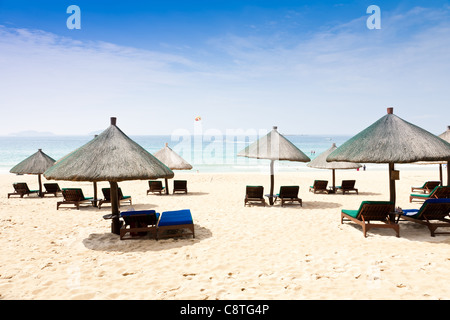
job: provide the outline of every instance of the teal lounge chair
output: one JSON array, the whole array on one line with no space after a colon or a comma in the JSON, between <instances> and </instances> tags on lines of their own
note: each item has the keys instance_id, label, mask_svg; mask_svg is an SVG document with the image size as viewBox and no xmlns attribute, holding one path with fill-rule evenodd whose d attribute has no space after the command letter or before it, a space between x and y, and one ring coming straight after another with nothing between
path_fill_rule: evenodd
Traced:
<instances>
[{"instance_id":1,"label":"teal lounge chair","mask_svg":"<svg viewBox=\"0 0 450 320\"><path fill-rule=\"evenodd\" d=\"M12 193L8 193L8 198L10 198L10 196L17 195L23 198L24 194L28 196L32 194L38 194L39 196L39 190L30 190L28 187L27 183L21 182L19 183L13 183L14 192Z\"/></svg>"},{"instance_id":2,"label":"teal lounge chair","mask_svg":"<svg viewBox=\"0 0 450 320\"><path fill-rule=\"evenodd\" d=\"M394 203L387 201L363 201L360 206L358 210L349 210L343 209L341 212L341 224L343 224L344 219L347 219L362 226L363 230L364 237L366 237L366 232L372 228L389 228L393 229L396 233L397 237L399 237L399 225L395 221L393 214L394 210ZM383 222L381 223L372 223L372 221Z\"/></svg>"},{"instance_id":3,"label":"teal lounge chair","mask_svg":"<svg viewBox=\"0 0 450 320\"><path fill-rule=\"evenodd\" d=\"M411 209L403 210L402 214L398 215L400 219L410 221L421 224L427 226L430 231L432 238L437 234L450 234L450 232L435 232L437 228L442 227L450 227L450 199L443 198L445 199L429 199L424 202L420 209Z\"/></svg>"},{"instance_id":4,"label":"teal lounge chair","mask_svg":"<svg viewBox=\"0 0 450 320\"><path fill-rule=\"evenodd\" d=\"M329 190L327 190L328 181L324 180L315 180L313 186L310 186L309 191L311 192L318 193L316 192L325 193L329 194Z\"/></svg>"},{"instance_id":5,"label":"teal lounge chair","mask_svg":"<svg viewBox=\"0 0 450 320\"><path fill-rule=\"evenodd\" d=\"M358 189L356 188L355 187L356 180L343 180L341 184L341 186L337 186L336 189L337 191L341 191L343 193L341 194L350 193L350 191L355 191L357 195L358 193Z\"/></svg>"},{"instance_id":6,"label":"teal lounge chair","mask_svg":"<svg viewBox=\"0 0 450 320\"><path fill-rule=\"evenodd\" d=\"M73 204L79 211L80 205L80 204L89 203L93 204L92 203L93 197L86 197L84 196L81 188L63 188L62 191L63 197L63 201L61 201L57 202L57 209L58 211L60 205L65 204Z\"/></svg>"},{"instance_id":7,"label":"teal lounge chair","mask_svg":"<svg viewBox=\"0 0 450 320\"><path fill-rule=\"evenodd\" d=\"M161 195L162 193L165 189L165 187L163 187L162 182L159 180L152 180L148 181L149 185L149 189L147 191L147 196L150 192L153 193L158 193Z\"/></svg>"},{"instance_id":8,"label":"teal lounge chair","mask_svg":"<svg viewBox=\"0 0 450 320\"><path fill-rule=\"evenodd\" d=\"M415 201L419 202L423 202L429 199L433 199L434 198L438 199L443 198L450 198L450 186L437 186L428 194L411 194L410 197L410 202L414 202Z\"/></svg>"},{"instance_id":9,"label":"teal lounge chair","mask_svg":"<svg viewBox=\"0 0 450 320\"><path fill-rule=\"evenodd\" d=\"M439 181L427 181L420 187L411 187L411 192L415 192L417 191L425 193L430 193L433 189L441 184L441 182Z\"/></svg>"},{"instance_id":10,"label":"teal lounge chair","mask_svg":"<svg viewBox=\"0 0 450 320\"><path fill-rule=\"evenodd\" d=\"M302 206L302 199L298 198L299 186L281 186L280 188L280 192L275 197L275 201L280 200L281 202L281 206L283 206L285 202L289 202L288 201L292 202L296 201L299 202L300 206Z\"/></svg>"},{"instance_id":11,"label":"teal lounge chair","mask_svg":"<svg viewBox=\"0 0 450 320\"><path fill-rule=\"evenodd\" d=\"M246 186L246 193L244 201L244 206L251 203L256 202L264 205L265 207L266 203L264 197L264 190L263 186Z\"/></svg>"},{"instance_id":12,"label":"teal lounge chair","mask_svg":"<svg viewBox=\"0 0 450 320\"><path fill-rule=\"evenodd\" d=\"M100 200L98 206L99 209L101 209L102 204L107 203L111 203L110 188L102 188L102 192L104 196L104 199ZM132 204L132 200L131 196L124 196L120 187L118 188L119 204L120 207L121 202L129 202L130 206Z\"/></svg>"}]
</instances>

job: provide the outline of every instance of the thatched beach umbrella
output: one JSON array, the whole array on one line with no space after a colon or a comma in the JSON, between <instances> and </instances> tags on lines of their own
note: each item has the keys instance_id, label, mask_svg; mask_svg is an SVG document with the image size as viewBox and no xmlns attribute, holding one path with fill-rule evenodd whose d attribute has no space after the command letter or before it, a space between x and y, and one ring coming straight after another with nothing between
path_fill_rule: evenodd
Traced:
<instances>
[{"instance_id":1,"label":"thatched beach umbrella","mask_svg":"<svg viewBox=\"0 0 450 320\"><path fill-rule=\"evenodd\" d=\"M271 183L269 199L270 204L273 205L274 185L274 160L281 160L303 162L308 162L312 160L292 143L277 131L277 127L275 125L272 131L265 136L256 141L237 154L237 156L259 159L266 159L270 160L270 167Z\"/></svg>"},{"instance_id":2,"label":"thatched beach umbrella","mask_svg":"<svg viewBox=\"0 0 450 320\"><path fill-rule=\"evenodd\" d=\"M327 157L327 161L342 161L368 163L389 163L390 199L395 203L395 180L399 180L399 172L394 170L394 163L409 163L421 161L427 161L450 160L450 144L442 139L427 131L400 118L393 114L393 108L388 108L388 114L384 116L367 128L350 139L338 148Z\"/></svg>"},{"instance_id":3,"label":"thatched beach umbrella","mask_svg":"<svg viewBox=\"0 0 450 320\"><path fill-rule=\"evenodd\" d=\"M327 150L319 155L309 163L307 165L308 167L322 169L327 169L332 170L332 182L333 190L335 190L335 170L352 169L356 169L361 167L362 165L358 163L346 162L327 162L326 159L331 153L338 148L334 142L331 147Z\"/></svg>"},{"instance_id":4,"label":"thatched beach umbrella","mask_svg":"<svg viewBox=\"0 0 450 320\"><path fill-rule=\"evenodd\" d=\"M42 192L42 186L41 175L50 167L55 163L55 160L50 157L43 152L42 149L38 149L38 151L21 162L15 166L10 170L11 173L22 174L29 174L38 175L39 192L39 196L42 197L43 193Z\"/></svg>"},{"instance_id":5,"label":"thatched beach umbrella","mask_svg":"<svg viewBox=\"0 0 450 320\"><path fill-rule=\"evenodd\" d=\"M447 126L447 130L443 133L439 135L440 138L450 143L450 126ZM450 161L447 161L447 186L450 186ZM443 185L442 172L442 164L440 164L441 182Z\"/></svg>"},{"instance_id":6,"label":"thatched beach umbrella","mask_svg":"<svg viewBox=\"0 0 450 320\"><path fill-rule=\"evenodd\" d=\"M92 140L55 163L55 165L48 169L44 174L47 179L77 181L89 181L93 182L106 181L110 183L111 190L112 224L112 232L118 234L120 228L118 202L118 182L129 180L140 180L173 177L174 173L146 150L123 133L116 125L116 118L111 118L111 125L103 132Z\"/></svg>"},{"instance_id":7,"label":"thatched beach umbrella","mask_svg":"<svg viewBox=\"0 0 450 320\"><path fill-rule=\"evenodd\" d=\"M164 147L155 153L154 152L154 156L169 168L172 170L191 170L193 167L186 161L169 147L167 142ZM169 194L169 191L167 178L165 178L166 194Z\"/></svg>"}]
</instances>

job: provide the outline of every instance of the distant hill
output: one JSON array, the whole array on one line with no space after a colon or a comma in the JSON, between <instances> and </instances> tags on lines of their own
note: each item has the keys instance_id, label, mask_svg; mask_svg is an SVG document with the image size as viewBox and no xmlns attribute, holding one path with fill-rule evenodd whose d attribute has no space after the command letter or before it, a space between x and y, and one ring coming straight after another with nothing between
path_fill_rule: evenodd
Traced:
<instances>
[{"instance_id":1,"label":"distant hill","mask_svg":"<svg viewBox=\"0 0 450 320\"><path fill-rule=\"evenodd\" d=\"M43 132L28 130L30 131L23 131L9 134L10 136L25 137L40 137L55 136L55 134L51 132Z\"/></svg>"}]
</instances>

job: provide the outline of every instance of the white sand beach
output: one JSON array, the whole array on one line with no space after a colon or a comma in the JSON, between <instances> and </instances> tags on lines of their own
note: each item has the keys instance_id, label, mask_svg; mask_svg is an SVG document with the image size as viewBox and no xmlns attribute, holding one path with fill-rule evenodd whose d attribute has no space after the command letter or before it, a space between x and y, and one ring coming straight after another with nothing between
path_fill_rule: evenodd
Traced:
<instances>
[{"instance_id":1,"label":"white sand beach","mask_svg":"<svg viewBox=\"0 0 450 320\"><path fill-rule=\"evenodd\" d=\"M6 199L13 182L27 182L31 189L38 187L36 176L0 175L0 299L8 300L17 299L148 299L155 300L178 299L212 300L243 299L294 299L450 299L450 235L431 236L426 227L410 222L401 222L399 239L390 229L371 229L365 239L360 226L348 222L340 224L340 209L357 209L363 200L389 200L387 165L385 170L337 171L337 185L343 179L355 179L360 195L316 194L307 191L314 179L331 180L331 172L327 170L275 173L275 191L282 185L299 185L303 205L244 207L245 185L262 185L268 193L270 180L266 173L234 173L220 174L175 172L175 178L188 180L188 195L146 195L148 181L133 181L118 183L124 194L133 197L133 206L123 205L120 210L154 209L158 212L190 208L195 224L195 238L123 240L110 232L110 222L101 217L110 212L110 205L104 205L101 210L91 207L56 209L56 203L62 197L47 196L43 199L35 196ZM403 208L419 208L421 204L409 203L410 188L429 180L437 180L437 168L424 170L406 170L400 172L401 178L397 183L397 205ZM87 197L93 195L92 183L57 181L61 187L81 187ZM108 187L108 183L100 183L99 188Z\"/></svg>"}]
</instances>

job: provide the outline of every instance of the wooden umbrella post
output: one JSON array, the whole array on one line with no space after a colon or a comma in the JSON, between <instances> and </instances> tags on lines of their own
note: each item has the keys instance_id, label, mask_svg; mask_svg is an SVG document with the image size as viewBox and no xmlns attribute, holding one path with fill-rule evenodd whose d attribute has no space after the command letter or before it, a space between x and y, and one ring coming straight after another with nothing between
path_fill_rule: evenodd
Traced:
<instances>
[{"instance_id":1,"label":"wooden umbrella post","mask_svg":"<svg viewBox=\"0 0 450 320\"><path fill-rule=\"evenodd\" d=\"M169 179L165 178L165 189L166 189L165 193L168 194L169 194L169 191L168 180Z\"/></svg>"},{"instance_id":2,"label":"wooden umbrella post","mask_svg":"<svg viewBox=\"0 0 450 320\"><path fill-rule=\"evenodd\" d=\"M39 197L43 197L44 196L42 190L42 185L41 174L38 174L38 178L39 190Z\"/></svg>"},{"instance_id":3,"label":"wooden umbrella post","mask_svg":"<svg viewBox=\"0 0 450 320\"><path fill-rule=\"evenodd\" d=\"M395 182L398 178L394 169L394 163L389 163L389 176L390 194L390 201L394 203L395 206L396 199Z\"/></svg>"},{"instance_id":4,"label":"wooden umbrella post","mask_svg":"<svg viewBox=\"0 0 450 320\"><path fill-rule=\"evenodd\" d=\"M270 167L271 183L270 190L269 201L270 205L273 205L274 203L273 199L274 189L274 160L271 160Z\"/></svg>"},{"instance_id":5,"label":"wooden umbrella post","mask_svg":"<svg viewBox=\"0 0 450 320\"><path fill-rule=\"evenodd\" d=\"M447 186L450 186L450 161L447 161Z\"/></svg>"},{"instance_id":6,"label":"wooden umbrella post","mask_svg":"<svg viewBox=\"0 0 450 320\"><path fill-rule=\"evenodd\" d=\"M117 182L110 181L110 189L111 205L112 215L111 232L119 235L120 233L121 224L119 218L120 213L119 210L118 190L118 186Z\"/></svg>"}]
</instances>

